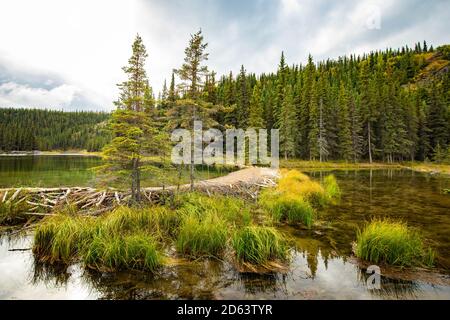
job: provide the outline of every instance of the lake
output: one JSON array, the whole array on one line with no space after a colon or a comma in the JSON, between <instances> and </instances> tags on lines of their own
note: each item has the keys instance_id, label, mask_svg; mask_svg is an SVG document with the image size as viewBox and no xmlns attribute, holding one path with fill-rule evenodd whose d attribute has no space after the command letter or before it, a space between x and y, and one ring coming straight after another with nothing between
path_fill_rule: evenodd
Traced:
<instances>
[{"instance_id":1,"label":"lake","mask_svg":"<svg viewBox=\"0 0 450 320\"><path fill-rule=\"evenodd\" d=\"M69 155L3 156L0 155L0 188L13 187L67 187L80 186L103 187L106 182L108 186L119 188L129 187L123 183L112 183L106 179L102 179L95 174L94 168L99 166L103 163L100 157L79 155ZM195 178L198 180L214 178L227 173L234 168L202 166L196 166ZM173 170L167 173L163 178L166 184L189 183L189 171L186 167L182 172L180 181L177 170ZM162 184L154 178L145 173L142 173L142 187L148 187L159 186Z\"/></svg>"},{"instance_id":2,"label":"lake","mask_svg":"<svg viewBox=\"0 0 450 320\"><path fill-rule=\"evenodd\" d=\"M36 262L31 251L9 251L13 249L27 249L31 247L32 234L24 237L2 235L0 246L0 299L223 299L450 299L450 196L443 194L442 189L450 187L450 178L425 174L406 170L362 170L358 171L334 171L343 194L340 202L321 211L317 224L310 230L285 226L281 228L293 239L295 246L291 253L291 262L288 272L277 272L261 275L239 273L228 263L215 260L202 260L165 267L156 274L137 272L101 273L86 270L77 263L70 266L52 266ZM384 216L401 219L420 231L437 252L437 265L433 272L421 271L414 273L387 267L381 266L381 289L369 289L367 285L368 276L364 267L352 258L352 243L355 239L356 230L371 218ZM307 173L319 181L329 172L312 171Z\"/></svg>"}]
</instances>

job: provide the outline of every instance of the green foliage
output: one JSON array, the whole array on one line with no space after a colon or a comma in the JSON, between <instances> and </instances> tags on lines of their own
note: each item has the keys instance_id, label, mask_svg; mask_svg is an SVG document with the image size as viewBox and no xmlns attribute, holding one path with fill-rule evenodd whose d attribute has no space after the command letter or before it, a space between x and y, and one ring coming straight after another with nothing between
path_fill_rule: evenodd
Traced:
<instances>
[{"instance_id":1,"label":"green foliage","mask_svg":"<svg viewBox=\"0 0 450 320\"><path fill-rule=\"evenodd\" d=\"M260 199L261 204L269 211L275 221L279 221L286 220L287 222L292 224L301 223L308 227L311 227L313 223L315 215L315 211L309 202L297 195L286 193L277 193L272 190L269 190L262 193Z\"/></svg>"},{"instance_id":2,"label":"green foliage","mask_svg":"<svg viewBox=\"0 0 450 320\"><path fill-rule=\"evenodd\" d=\"M93 224L87 218L77 218L62 214L48 219L44 219L43 223L39 224L35 231L34 238L33 252L41 257L42 260L46 260L50 262L69 262L80 250L83 244L91 238L94 231L95 230Z\"/></svg>"},{"instance_id":3,"label":"green foliage","mask_svg":"<svg viewBox=\"0 0 450 320\"><path fill-rule=\"evenodd\" d=\"M21 214L26 211L29 206L24 202L19 202L21 203L7 201L3 202L1 200L3 194L0 194L0 225L14 225L20 222L25 222L29 219L27 217Z\"/></svg>"},{"instance_id":4,"label":"green foliage","mask_svg":"<svg viewBox=\"0 0 450 320\"><path fill-rule=\"evenodd\" d=\"M232 238L232 244L237 260L241 262L259 265L263 265L271 260L282 259L287 259L288 250L286 242L281 234L275 228L260 226L247 226L237 231Z\"/></svg>"},{"instance_id":5,"label":"green foliage","mask_svg":"<svg viewBox=\"0 0 450 320\"><path fill-rule=\"evenodd\" d=\"M106 123L110 116L108 113L98 112L69 112L45 110L33 109L6 109L0 108L0 151L13 151L18 150L23 151L42 150L40 151L77 149L91 151L100 151L103 146L111 140L110 133L106 130Z\"/></svg>"},{"instance_id":6,"label":"green foliage","mask_svg":"<svg viewBox=\"0 0 450 320\"><path fill-rule=\"evenodd\" d=\"M341 194L341 191L337 183L337 181L334 175L329 175L324 178L323 184L324 190L325 188L325 193L330 200L340 198Z\"/></svg>"},{"instance_id":7,"label":"green foliage","mask_svg":"<svg viewBox=\"0 0 450 320\"><path fill-rule=\"evenodd\" d=\"M83 251L82 255L84 263L88 266L98 269L102 269L106 268L112 270L135 269L146 271L154 271L163 264L162 254L158 251L156 242L152 236L142 232L138 232L129 235L119 236L121 235L102 234L95 236L90 243Z\"/></svg>"},{"instance_id":8,"label":"green foliage","mask_svg":"<svg viewBox=\"0 0 450 320\"><path fill-rule=\"evenodd\" d=\"M248 204L246 204L244 200L234 197L230 197L217 195L210 197L197 193L189 193L179 197L181 198L176 201L184 203L177 210L180 214L185 216L194 215L198 218L200 218L206 215L211 214L219 216L228 222L234 225L248 225L251 221L251 209Z\"/></svg>"},{"instance_id":9,"label":"green foliage","mask_svg":"<svg viewBox=\"0 0 450 320\"><path fill-rule=\"evenodd\" d=\"M203 212L201 219L195 214L185 216L181 224L176 243L177 250L181 253L190 255L191 256L199 256L203 255L214 256L218 256L222 253L226 246L227 236L227 225L224 220L217 215L209 212Z\"/></svg>"},{"instance_id":10,"label":"green foliage","mask_svg":"<svg viewBox=\"0 0 450 320\"><path fill-rule=\"evenodd\" d=\"M340 191L335 178L329 175L324 181L324 187L312 180L307 176L296 170L282 170L281 177L276 188L268 189L262 192L259 200L261 205L269 212L275 221L286 221L292 224L301 223L310 228L314 221L316 215L314 206L322 206L339 196Z\"/></svg>"},{"instance_id":11,"label":"green foliage","mask_svg":"<svg viewBox=\"0 0 450 320\"><path fill-rule=\"evenodd\" d=\"M359 258L376 263L381 262L394 265L407 266L433 265L434 253L431 249L426 249L424 245L423 240L419 234L411 229L404 223L385 219L386 220L374 220L367 225L363 230L359 230L357 234L357 243L356 254Z\"/></svg>"}]
</instances>

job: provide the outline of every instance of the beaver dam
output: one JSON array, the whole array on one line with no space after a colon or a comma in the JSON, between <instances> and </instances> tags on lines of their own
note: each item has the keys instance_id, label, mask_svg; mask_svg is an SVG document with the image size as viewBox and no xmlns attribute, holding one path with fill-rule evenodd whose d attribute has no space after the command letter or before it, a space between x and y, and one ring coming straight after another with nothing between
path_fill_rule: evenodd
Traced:
<instances>
[{"instance_id":1,"label":"beaver dam","mask_svg":"<svg viewBox=\"0 0 450 320\"><path fill-rule=\"evenodd\" d=\"M0 247L1 283L0 298L110 298L114 299L233 298L274 298L315 299L319 298L380 299L450 298L449 265L450 197L441 191L450 187L449 178L402 170L373 170L327 172L313 171L305 174L295 170L277 172L267 168L249 168L198 183L194 193L185 185L162 188L145 188L142 193L147 202L139 208L126 206L129 194L112 189L76 188L5 188L0 191L0 209L3 228ZM398 244L388 255L380 252L371 237L373 229L384 234L384 239L400 238L411 243L412 250L406 250ZM381 268L380 289L370 289L366 269L374 263Z\"/></svg>"}]
</instances>

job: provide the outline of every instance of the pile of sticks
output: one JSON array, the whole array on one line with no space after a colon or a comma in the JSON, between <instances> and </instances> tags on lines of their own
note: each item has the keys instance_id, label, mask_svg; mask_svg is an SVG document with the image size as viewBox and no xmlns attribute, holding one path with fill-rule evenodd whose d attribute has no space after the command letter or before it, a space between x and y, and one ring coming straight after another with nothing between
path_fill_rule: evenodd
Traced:
<instances>
[{"instance_id":1,"label":"pile of sticks","mask_svg":"<svg viewBox=\"0 0 450 320\"><path fill-rule=\"evenodd\" d=\"M45 216L52 215L68 206L72 206L79 214L96 216L113 209L118 206L131 204L131 193L110 189L101 190L88 187L74 187L72 188L18 188L0 189L0 205L5 204L13 206L20 206L22 215L41 216ZM213 194L220 194L243 197L250 199L256 199L261 188L271 187L276 185L275 178L271 177L263 176L251 181L245 181L241 180L228 183L216 179L201 181L196 183L194 189L196 191L205 193L211 196ZM172 186L164 188L157 187L153 188L145 188L141 190L141 202L155 204L163 202L168 197L180 192L185 192L190 190L190 184L178 186Z\"/></svg>"}]
</instances>

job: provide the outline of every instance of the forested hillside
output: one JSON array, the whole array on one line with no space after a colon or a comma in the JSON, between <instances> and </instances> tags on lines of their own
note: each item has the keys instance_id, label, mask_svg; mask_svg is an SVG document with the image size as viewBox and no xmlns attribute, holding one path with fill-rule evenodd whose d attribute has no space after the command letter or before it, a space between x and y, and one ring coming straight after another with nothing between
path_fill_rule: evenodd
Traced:
<instances>
[{"instance_id":1,"label":"forested hillside","mask_svg":"<svg viewBox=\"0 0 450 320\"><path fill-rule=\"evenodd\" d=\"M315 63L310 55L308 64L288 66L282 54L277 73L260 75L248 74L243 66L238 75L223 76L216 82L214 73L208 74L203 90L203 99L216 106L215 120L225 127L244 127L279 128L282 156L316 160L346 160L350 161L371 160L393 161L404 160L441 160L446 157L450 137L449 80L450 45L442 46L436 49L428 48L426 43L417 43L414 49L406 47L396 50L389 49L360 56L352 56ZM173 77L171 85L162 92L160 105L170 110L171 106L178 97Z\"/></svg>"},{"instance_id":2,"label":"forested hillside","mask_svg":"<svg viewBox=\"0 0 450 320\"><path fill-rule=\"evenodd\" d=\"M449 162L450 127L450 44L433 49L424 42L416 44L414 49L406 47L396 50L390 49L315 63L310 55L306 65L288 65L283 53L276 73L256 75L247 73L243 65L238 75L229 74L216 79L216 73L208 72L205 78L199 79L200 90L198 99L209 106L208 116L214 125L221 129L232 128L280 128L280 149L283 157L315 160L378 161L432 160ZM109 115L104 113L84 112L67 113L55 111L0 109L0 151L21 150L83 149L98 151L110 138L104 127ZM160 130L174 128L173 123L189 122L189 108L181 106L187 96L185 88L177 82L173 73L169 86L165 85L156 103L148 97L151 106L157 106L157 125Z\"/></svg>"},{"instance_id":3,"label":"forested hillside","mask_svg":"<svg viewBox=\"0 0 450 320\"><path fill-rule=\"evenodd\" d=\"M51 150L84 149L90 151L99 151L106 142L110 140L110 133L106 130L106 125L109 114L105 113L91 112L69 112L29 109L0 109L0 151L6 151L19 150L23 151L36 150L46 151Z\"/></svg>"}]
</instances>

